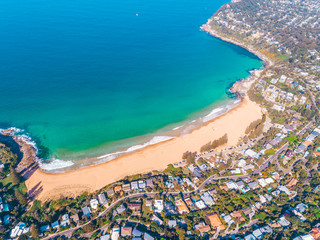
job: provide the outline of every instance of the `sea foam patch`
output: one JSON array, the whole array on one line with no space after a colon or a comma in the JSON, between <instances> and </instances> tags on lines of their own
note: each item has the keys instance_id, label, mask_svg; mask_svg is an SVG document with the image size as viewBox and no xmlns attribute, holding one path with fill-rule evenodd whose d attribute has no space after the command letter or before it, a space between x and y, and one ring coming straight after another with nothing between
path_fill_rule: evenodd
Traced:
<instances>
[{"instance_id":1,"label":"sea foam patch","mask_svg":"<svg viewBox=\"0 0 320 240\"><path fill-rule=\"evenodd\" d=\"M47 171L58 170L56 169L66 168L71 166L75 164L71 161L66 161L58 159L55 159L47 163L40 162L39 164L42 169Z\"/></svg>"},{"instance_id":2,"label":"sea foam patch","mask_svg":"<svg viewBox=\"0 0 320 240\"><path fill-rule=\"evenodd\" d=\"M152 145L169 140L173 138L174 137L166 136L156 136L151 139L151 140L146 142L146 143L141 144L132 146L130 147L126 150L113 153L110 153L99 157L97 158L103 160L99 162L109 161L123 154L132 152L146 147Z\"/></svg>"}]
</instances>

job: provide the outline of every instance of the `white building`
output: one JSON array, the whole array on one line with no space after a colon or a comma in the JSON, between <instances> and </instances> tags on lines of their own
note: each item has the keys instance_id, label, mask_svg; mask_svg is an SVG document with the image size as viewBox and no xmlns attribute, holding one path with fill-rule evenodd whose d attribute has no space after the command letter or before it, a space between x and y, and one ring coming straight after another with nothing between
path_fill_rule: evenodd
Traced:
<instances>
[{"instance_id":1,"label":"white building","mask_svg":"<svg viewBox=\"0 0 320 240\"><path fill-rule=\"evenodd\" d=\"M163 200L161 199L155 199L154 201L154 205L155 211L156 213L160 213L162 212L164 208L163 204Z\"/></svg>"},{"instance_id":2,"label":"white building","mask_svg":"<svg viewBox=\"0 0 320 240\"><path fill-rule=\"evenodd\" d=\"M99 203L97 199L91 199L90 201L90 205L92 209L96 210L98 206Z\"/></svg>"}]
</instances>

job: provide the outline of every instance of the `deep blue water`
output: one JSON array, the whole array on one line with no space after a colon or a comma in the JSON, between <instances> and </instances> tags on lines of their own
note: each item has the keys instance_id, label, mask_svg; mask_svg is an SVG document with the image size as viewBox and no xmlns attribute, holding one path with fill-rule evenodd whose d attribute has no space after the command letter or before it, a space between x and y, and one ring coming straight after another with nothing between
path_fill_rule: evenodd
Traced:
<instances>
[{"instance_id":1,"label":"deep blue water","mask_svg":"<svg viewBox=\"0 0 320 240\"><path fill-rule=\"evenodd\" d=\"M245 50L214 38L201 31L200 27L227 1L217 0L155 0L151 1L141 0L96 0L92 1L50 0L12 0L0 2L0 75L1 83L0 106L0 127L14 126L26 129L40 144L48 149L51 157L72 159L106 153L131 144L130 141L121 141L120 146L117 141L154 132L172 123L178 123L192 117L201 110L212 104L227 99L225 89L236 80L248 76L248 70L261 67L261 61Z\"/></svg>"}]
</instances>

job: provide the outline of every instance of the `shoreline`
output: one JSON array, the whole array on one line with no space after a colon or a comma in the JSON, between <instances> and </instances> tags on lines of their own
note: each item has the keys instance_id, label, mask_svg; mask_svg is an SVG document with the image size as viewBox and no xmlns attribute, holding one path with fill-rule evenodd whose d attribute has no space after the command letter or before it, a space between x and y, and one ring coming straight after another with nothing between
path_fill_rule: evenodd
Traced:
<instances>
[{"instance_id":1,"label":"shoreline","mask_svg":"<svg viewBox=\"0 0 320 240\"><path fill-rule=\"evenodd\" d=\"M228 42L241 47L245 49L253 54L265 62L265 64L262 68L261 70L268 68L274 65L274 61L269 58L256 49L252 46L251 45L247 45L236 40L229 38L225 37L220 34L210 26L210 24L213 20L211 18L209 19L208 19L207 23L202 25L201 28L202 30L215 37L223 41Z\"/></svg>"},{"instance_id":2,"label":"shoreline","mask_svg":"<svg viewBox=\"0 0 320 240\"><path fill-rule=\"evenodd\" d=\"M168 126L158 130L159 133L156 132L145 136L150 136L144 141L136 143L125 148L119 149L116 151L90 158L84 158L77 161L77 163L66 167L58 168L50 170L45 169L41 165L48 165L55 161L72 162L74 160L61 160L57 159L49 162L50 163L40 163L40 168L43 171L52 174L58 174L67 172L80 170L88 167L95 166L115 160L119 158L133 153L147 148L153 146L169 141L173 139L178 138L191 133L217 118L227 113L238 106L242 101L241 95L238 95L237 98L228 98L222 102L224 103L220 104L212 108L206 107L211 110L209 112L194 119L188 119L184 121L177 127L163 131L160 130L167 128ZM231 87L227 89L231 91ZM84 163L80 163L83 161Z\"/></svg>"},{"instance_id":3,"label":"shoreline","mask_svg":"<svg viewBox=\"0 0 320 240\"><path fill-rule=\"evenodd\" d=\"M262 116L261 108L257 104L252 102L246 97L239 105L221 116L205 123L203 126L186 135L153 145L148 146L144 148L120 157L108 162L101 163L93 166L89 166L81 169L62 173L48 173L38 168L26 182L27 190L41 189L35 198L41 200L56 199L65 196L74 197L84 192L93 192L102 188L109 184L131 175L148 173L156 170L160 171L165 169L168 165L182 161L182 154L187 151L198 152L202 146L208 142L218 138L227 133L229 140L225 147L230 147L236 145L239 139L244 136L245 129L252 121L256 120ZM234 125L234 118L240 121Z\"/></svg>"},{"instance_id":4,"label":"shoreline","mask_svg":"<svg viewBox=\"0 0 320 240\"><path fill-rule=\"evenodd\" d=\"M208 142L218 138L228 132L229 141L226 147L235 146L241 136L243 138L245 129L251 122L262 116L261 108L255 103L244 97L237 106L223 114L202 124L198 127L185 135L170 139L159 143L153 144L118 157L109 161L61 173L52 173L41 169L37 169L26 182L27 187L29 191L38 188L42 189L35 198L40 200L55 199L64 196L76 196L84 192L92 192L100 189L107 185L130 175L147 173L156 170L162 170L166 168L168 164L172 164L181 161L183 152L188 151L199 151L201 146ZM234 83L230 90L231 92L236 93L240 96L248 90L253 82L258 78L263 70L268 67L273 65L273 61L251 47L246 46L236 41L221 36L209 26L210 18L207 23L200 28L213 36L225 41L235 44L246 49L264 61L265 65L262 68L253 70L250 76ZM242 116L243 120L235 126L234 122L234 118L239 120ZM216 131L214 136L210 136L210 130ZM229 132L232 126L234 131ZM216 125L220 126L216 129ZM84 180L82 176L86 176ZM163 159L166 153L165 160Z\"/></svg>"}]
</instances>

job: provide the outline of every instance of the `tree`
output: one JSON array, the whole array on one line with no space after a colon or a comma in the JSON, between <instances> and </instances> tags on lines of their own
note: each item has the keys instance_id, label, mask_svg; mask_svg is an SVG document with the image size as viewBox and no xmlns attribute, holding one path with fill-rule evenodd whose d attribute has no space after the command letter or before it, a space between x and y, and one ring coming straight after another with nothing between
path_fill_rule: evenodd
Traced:
<instances>
[{"instance_id":1,"label":"tree","mask_svg":"<svg viewBox=\"0 0 320 240\"><path fill-rule=\"evenodd\" d=\"M23 234L19 236L18 240L27 240L28 238L26 234Z\"/></svg>"},{"instance_id":2,"label":"tree","mask_svg":"<svg viewBox=\"0 0 320 240\"><path fill-rule=\"evenodd\" d=\"M27 204L27 197L23 194L17 189L15 189L14 192L16 198L21 205L23 205Z\"/></svg>"},{"instance_id":3,"label":"tree","mask_svg":"<svg viewBox=\"0 0 320 240\"><path fill-rule=\"evenodd\" d=\"M182 159L186 160L188 165L193 164L195 161L195 155L193 153L186 151L188 152L183 153Z\"/></svg>"},{"instance_id":4,"label":"tree","mask_svg":"<svg viewBox=\"0 0 320 240\"><path fill-rule=\"evenodd\" d=\"M83 229L85 233L89 233L94 231L95 229L95 224L91 222L90 222L84 226Z\"/></svg>"},{"instance_id":5,"label":"tree","mask_svg":"<svg viewBox=\"0 0 320 240\"><path fill-rule=\"evenodd\" d=\"M13 184L16 185L20 183L21 182L20 177L13 166L10 166L10 174Z\"/></svg>"},{"instance_id":6,"label":"tree","mask_svg":"<svg viewBox=\"0 0 320 240\"><path fill-rule=\"evenodd\" d=\"M40 231L38 225L34 224L31 225L31 231L30 229L31 235L34 239L38 239L40 234Z\"/></svg>"}]
</instances>

